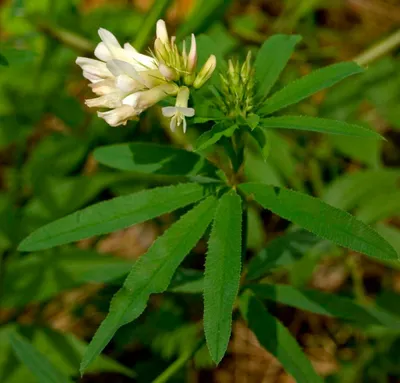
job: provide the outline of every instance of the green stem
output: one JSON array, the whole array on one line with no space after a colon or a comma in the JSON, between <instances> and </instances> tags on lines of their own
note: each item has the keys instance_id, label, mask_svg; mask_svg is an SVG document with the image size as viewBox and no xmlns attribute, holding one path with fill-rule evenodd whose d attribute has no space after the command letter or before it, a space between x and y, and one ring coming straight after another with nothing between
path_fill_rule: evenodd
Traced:
<instances>
[{"instance_id":1,"label":"green stem","mask_svg":"<svg viewBox=\"0 0 400 383\"><path fill-rule=\"evenodd\" d=\"M394 33L378 43L355 58L354 61L361 66L365 66L371 63L381 57L390 52L400 45L400 29Z\"/></svg>"},{"instance_id":2,"label":"green stem","mask_svg":"<svg viewBox=\"0 0 400 383\"><path fill-rule=\"evenodd\" d=\"M168 381L173 376L182 368L185 366L185 365L199 349L205 344L204 338L196 344L189 352L185 353L181 356L174 362L160 375L152 382L154 383L164 383Z\"/></svg>"},{"instance_id":3,"label":"green stem","mask_svg":"<svg viewBox=\"0 0 400 383\"><path fill-rule=\"evenodd\" d=\"M95 46L91 41L68 30L55 26L45 23L36 23L39 30L52 37L64 44L72 48L85 54L92 54L94 50Z\"/></svg>"},{"instance_id":4,"label":"green stem","mask_svg":"<svg viewBox=\"0 0 400 383\"><path fill-rule=\"evenodd\" d=\"M168 8L172 2L171 0L157 0L152 7L147 16L143 21L139 28L134 42L134 46L138 51L142 51L145 47L151 35L153 29L158 19L160 19L165 13Z\"/></svg>"}]
</instances>

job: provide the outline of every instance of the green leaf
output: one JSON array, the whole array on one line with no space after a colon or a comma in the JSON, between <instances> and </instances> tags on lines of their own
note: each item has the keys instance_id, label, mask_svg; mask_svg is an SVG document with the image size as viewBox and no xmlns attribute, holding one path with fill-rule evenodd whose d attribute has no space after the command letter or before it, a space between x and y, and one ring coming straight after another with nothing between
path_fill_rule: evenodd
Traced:
<instances>
[{"instance_id":1,"label":"green leaf","mask_svg":"<svg viewBox=\"0 0 400 383\"><path fill-rule=\"evenodd\" d=\"M134 262L103 254L99 254L94 251L70 247L39 253L31 254L18 259L12 258L7 261L0 287L3 295L0 303L0 307L9 308L14 308L23 306L30 302L40 302L48 299L61 292L85 283L109 283L119 278L126 276Z\"/></svg>"},{"instance_id":2,"label":"green leaf","mask_svg":"<svg viewBox=\"0 0 400 383\"><path fill-rule=\"evenodd\" d=\"M82 361L80 370L82 374L87 367L101 352L111 339L116 331L123 325L133 321L144 311L150 294L162 292L166 290L175 271L184 258L196 244L201 237L213 218L217 203L214 197L210 196L186 214L169 228L162 236L157 239L147 253L141 257L134 265L123 286L114 297L111 303L109 313L98 329L87 350Z\"/></svg>"},{"instance_id":3,"label":"green leaf","mask_svg":"<svg viewBox=\"0 0 400 383\"><path fill-rule=\"evenodd\" d=\"M261 298L279 302L303 310L322 315L339 318L363 325L382 325L395 330L400 330L400 319L377 307L361 305L348 298L322 292L317 290L296 288L288 285L270 284L247 285L259 298Z\"/></svg>"},{"instance_id":4,"label":"green leaf","mask_svg":"<svg viewBox=\"0 0 400 383\"><path fill-rule=\"evenodd\" d=\"M147 13L146 17L143 18L143 20L138 29L133 46L139 51L142 51L148 41L152 36L154 31L154 27L158 19L163 18L168 8L171 4L173 0L159 0L153 4L153 5Z\"/></svg>"},{"instance_id":5,"label":"green leaf","mask_svg":"<svg viewBox=\"0 0 400 383\"><path fill-rule=\"evenodd\" d=\"M241 226L242 216L241 199L236 192L232 191L222 196L219 201L208 245L208 252L206 257L204 285L204 330L208 348L213 361L217 364L221 361L226 351L231 333L232 311L239 287L241 266Z\"/></svg>"},{"instance_id":6,"label":"green leaf","mask_svg":"<svg viewBox=\"0 0 400 383\"><path fill-rule=\"evenodd\" d=\"M29 342L36 350L45 355L52 364L62 373L67 376L76 376L79 372L79 364L87 345L86 343L70 333L61 333L48 328L42 327L25 326L21 327L14 324L8 324L1 327L0 332L0 381L10 383L37 383L38 381L25 365L18 363L10 344L9 339L10 335L15 333L18 327L21 333L30 334ZM100 355L90 367L90 373L97 373L104 372L119 373L131 378L135 375L133 371L107 356Z\"/></svg>"},{"instance_id":7,"label":"green leaf","mask_svg":"<svg viewBox=\"0 0 400 383\"><path fill-rule=\"evenodd\" d=\"M240 301L240 309L243 316L248 323L249 327L254 333L262 346L279 360L282 364L287 373L291 375L297 383L323 383L322 378L317 375L312 366L309 360L304 354L296 341L286 327L266 310L262 303L256 298L247 294L243 294Z\"/></svg>"},{"instance_id":8,"label":"green leaf","mask_svg":"<svg viewBox=\"0 0 400 383\"><path fill-rule=\"evenodd\" d=\"M200 136L195 143L196 151L201 151L216 143L223 137L231 137L235 131L238 127L238 125L232 125L228 127L225 122L221 122L214 125L211 130L207 131Z\"/></svg>"},{"instance_id":9,"label":"green leaf","mask_svg":"<svg viewBox=\"0 0 400 383\"><path fill-rule=\"evenodd\" d=\"M242 191L249 195L253 195L254 199L265 208L298 225L323 238L330 240L339 245L379 259L399 259L397 254L390 244L386 242L383 238L370 227L347 213L331 206L316 198L294 191L278 187L254 183L247 183L239 186Z\"/></svg>"},{"instance_id":10,"label":"green leaf","mask_svg":"<svg viewBox=\"0 0 400 383\"><path fill-rule=\"evenodd\" d=\"M148 174L170 176L183 176L187 177L199 175L203 176L216 177L216 168L204 158L195 153L167 146L147 143L134 143L130 144L123 144L113 145L97 148L94 152L95 159L101 163L116 169Z\"/></svg>"},{"instance_id":11,"label":"green leaf","mask_svg":"<svg viewBox=\"0 0 400 383\"><path fill-rule=\"evenodd\" d=\"M266 115L271 114L290 105L297 103L317 92L333 85L345 78L351 75L362 72L364 70L353 62L345 62L343 63L335 64L319 70L315 71L310 74L299 79L288 85L284 88L277 92L268 99L266 101L258 112Z\"/></svg>"},{"instance_id":12,"label":"green leaf","mask_svg":"<svg viewBox=\"0 0 400 383\"><path fill-rule=\"evenodd\" d=\"M126 196L117 197L108 201L98 203L53 222L40 228L23 240L19 247L19 251L32 251L45 249L97 235L108 233L148 220L195 202L205 197L204 188L197 184L188 183L175 186L162 187L143 191Z\"/></svg>"},{"instance_id":13,"label":"green leaf","mask_svg":"<svg viewBox=\"0 0 400 383\"><path fill-rule=\"evenodd\" d=\"M342 121L327 119L304 116L283 116L281 117L272 117L261 120L260 125L263 128L269 128L288 129L312 131L321 133L346 135L351 136L373 138L378 139L382 139L384 138L374 131L357 125L347 123Z\"/></svg>"},{"instance_id":14,"label":"green leaf","mask_svg":"<svg viewBox=\"0 0 400 383\"><path fill-rule=\"evenodd\" d=\"M369 224L374 223L380 220L383 220L388 218L400 216L400 191L396 190L394 191L390 191L386 190L385 192L371 198L365 201L356 212L356 217L364 222Z\"/></svg>"},{"instance_id":15,"label":"green leaf","mask_svg":"<svg viewBox=\"0 0 400 383\"><path fill-rule=\"evenodd\" d=\"M10 334L10 342L13 349L17 356L29 369L34 374L40 383L70 383L69 378L55 368L55 367L45 356L38 351L24 338L16 333Z\"/></svg>"},{"instance_id":16,"label":"green leaf","mask_svg":"<svg viewBox=\"0 0 400 383\"><path fill-rule=\"evenodd\" d=\"M191 11L189 17L185 21L180 27L177 34L178 39L186 36L192 33L197 33L202 32L206 29L213 25L212 20L220 20L224 13L226 9L232 2L232 0L199 0L201 1L196 1L195 6Z\"/></svg>"},{"instance_id":17,"label":"green leaf","mask_svg":"<svg viewBox=\"0 0 400 383\"><path fill-rule=\"evenodd\" d=\"M270 241L266 248L259 252L256 256L252 258L248 266L248 270L246 278L248 280L253 280L259 278L268 272L274 269L288 266L296 262L303 257L303 255L318 243L321 240L313 234L304 230L298 230L296 231L287 233Z\"/></svg>"},{"instance_id":18,"label":"green leaf","mask_svg":"<svg viewBox=\"0 0 400 383\"><path fill-rule=\"evenodd\" d=\"M258 53L254 64L255 70L255 78L258 84L258 95L265 98L275 84L290 58L297 43L301 40L301 36L295 35L281 35L277 34L267 39L261 47Z\"/></svg>"},{"instance_id":19,"label":"green leaf","mask_svg":"<svg viewBox=\"0 0 400 383\"><path fill-rule=\"evenodd\" d=\"M261 151L262 156L265 161L267 160L270 154L271 150L271 140L269 136L269 131L262 129L257 127L248 133L254 138L254 139L258 145Z\"/></svg>"},{"instance_id":20,"label":"green leaf","mask_svg":"<svg viewBox=\"0 0 400 383\"><path fill-rule=\"evenodd\" d=\"M7 60L4 56L0 54L0 65L5 66L9 66L9 64Z\"/></svg>"},{"instance_id":21,"label":"green leaf","mask_svg":"<svg viewBox=\"0 0 400 383\"><path fill-rule=\"evenodd\" d=\"M344 210L350 210L359 205L365 203L370 199L379 194L395 190L400 181L400 171L395 169L381 169L379 170L372 170L360 171L353 173L343 175L327 186L324 196L324 201L331 205Z\"/></svg>"},{"instance_id":22,"label":"green leaf","mask_svg":"<svg viewBox=\"0 0 400 383\"><path fill-rule=\"evenodd\" d=\"M343 155L349 158L355 162L359 162L368 166L376 169L380 167L382 163L381 157L383 140L359 139L361 138L356 137L337 135L330 135L328 138L333 148L339 152L343 157Z\"/></svg>"}]
</instances>

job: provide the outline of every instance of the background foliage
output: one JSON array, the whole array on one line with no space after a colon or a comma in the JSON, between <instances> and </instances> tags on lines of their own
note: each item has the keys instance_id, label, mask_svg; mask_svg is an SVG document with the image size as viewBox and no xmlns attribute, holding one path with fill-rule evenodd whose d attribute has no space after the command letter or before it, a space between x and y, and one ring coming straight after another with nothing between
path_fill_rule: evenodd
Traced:
<instances>
[{"instance_id":1,"label":"background foliage","mask_svg":"<svg viewBox=\"0 0 400 383\"><path fill-rule=\"evenodd\" d=\"M18 243L34 229L93 203L187 177L197 162L189 153L186 163L164 165L163 172L144 167L140 161L129 169L122 167L124 152L118 146L119 159L98 146L142 141L188 148L197 136L210 127L197 115L199 125L189 128L188 136L172 135L157 108L148 111L139 122L131 122L124 128L110 128L82 105L89 89L74 61L77 55L90 54L98 39L96 32L100 26L112 30L118 37L145 49L154 34L154 21L164 14L180 38L192 32L207 34L199 38L200 53L205 59L211 38L220 58L228 55L244 58L248 49L256 52L268 36L277 33L296 33L304 37L280 79L279 87L322 66L355 58L369 70L290 108L291 113L343 120L368 127L384 135L387 142L357 137L279 130L270 133L269 160L264 162L256 147L246 150L245 173L248 181L288 187L319 197L333 206L349 211L372 226L400 252L399 130L400 70L397 47L400 10L396 0L206 1L141 1L17 0L0 2L0 217L1 285L0 314L0 382L54 381L115 382L188 381L289 382L294 370L306 380L311 373L300 350L289 333L293 334L319 374L329 382L386 382L399 380L399 264L372 260L354 252L343 250L304 231L290 229L288 222L268 212L261 213L254 207L248 211L248 281L257 297L244 295L239 308L245 318L260 318L252 324L235 317L227 355L216 369L203 343L197 343L202 319L202 299L205 244L201 240L173 278L169 291L161 296L153 295L143 317L119 330L102 357L91 366L88 375L79 379L79 366L84 349L107 312L109 302L131 266L178 216L188 217L185 209L111 234L48 250L27 254L16 251ZM205 299L213 300L213 296L205 278ZM264 326L276 328L276 333L265 338ZM98 162L122 169L116 172ZM227 228L212 227L222 235ZM267 284L255 284L262 276ZM281 347L275 348L279 336Z\"/></svg>"}]
</instances>

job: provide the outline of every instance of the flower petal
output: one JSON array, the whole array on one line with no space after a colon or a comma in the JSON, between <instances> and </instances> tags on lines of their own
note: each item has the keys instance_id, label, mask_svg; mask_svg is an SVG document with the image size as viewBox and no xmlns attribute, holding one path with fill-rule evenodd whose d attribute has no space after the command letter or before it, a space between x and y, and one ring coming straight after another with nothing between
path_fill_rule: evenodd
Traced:
<instances>
[{"instance_id":1,"label":"flower petal","mask_svg":"<svg viewBox=\"0 0 400 383\"><path fill-rule=\"evenodd\" d=\"M168 37L168 33L166 27L165 21L160 19L160 20L157 21L156 28L156 35L164 44L168 43L169 38Z\"/></svg>"},{"instance_id":2,"label":"flower petal","mask_svg":"<svg viewBox=\"0 0 400 383\"><path fill-rule=\"evenodd\" d=\"M122 48L121 47L118 41L114 35L109 31L103 28L98 29L98 33L101 39L110 51L112 51L112 49L118 48Z\"/></svg>"},{"instance_id":3,"label":"flower petal","mask_svg":"<svg viewBox=\"0 0 400 383\"><path fill-rule=\"evenodd\" d=\"M100 42L96 47L94 53L95 56L99 59L106 62L107 61L111 60L113 57L109 50L105 44L104 42Z\"/></svg>"},{"instance_id":4,"label":"flower petal","mask_svg":"<svg viewBox=\"0 0 400 383\"><path fill-rule=\"evenodd\" d=\"M195 109L193 108L183 107L179 107L179 110L184 116L189 117L193 117L195 114Z\"/></svg>"},{"instance_id":5,"label":"flower petal","mask_svg":"<svg viewBox=\"0 0 400 383\"><path fill-rule=\"evenodd\" d=\"M116 77L116 87L122 91L125 92L131 92L135 90L143 89L143 85L137 81L128 76L128 75L123 74Z\"/></svg>"},{"instance_id":6,"label":"flower petal","mask_svg":"<svg viewBox=\"0 0 400 383\"><path fill-rule=\"evenodd\" d=\"M162 114L166 117L172 117L176 114L177 110L177 108L175 107L170 106L166 107L163 107L162 110Z\"/></svg>"},{"instance_id":7,"label":"flower petal","mask_svg":"<svg viewBox=\"0 0 400 383\"><path fill-rule=\"evenodd\" d=\"M104 119L110 126L114 126L125 125L129 119L131 119L136 116L137 116L136 110L134 108L125 105L125 106L120 107L106 112L99 112L97 113L99 117Z\"/></svg>"}]
</instances>

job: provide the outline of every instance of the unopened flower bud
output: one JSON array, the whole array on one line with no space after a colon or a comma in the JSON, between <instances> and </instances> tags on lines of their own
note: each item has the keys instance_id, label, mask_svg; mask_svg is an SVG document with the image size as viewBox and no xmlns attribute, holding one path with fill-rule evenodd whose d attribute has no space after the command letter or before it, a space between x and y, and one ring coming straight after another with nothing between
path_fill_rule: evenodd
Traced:
<instances>
[{"instance_id":1,"label":"unopened flower bud","mask_svg":"<svg viewBox=\"0 0 400 383\"><path fill-rule=\"evenodd\" d=\"M179 80L179 76L180 77L176 70L165 65L161 63L159 66L159 70L162 75L169 81L175 81Z\"/></svg>"},{"instance_id":2,"label":"unopened flower bud","mask_svg":"<svg viewBox=\"0 0 400 383\"><path fill-rule=\"evenodd\" d=\"M169 39L168 37L168 33L166 27L165 21L160 19L160 20L157 21L156 28L156 34L157 38L161 40L164 44L167 44Z\"/></svg>"},{"instance_id":3,"label":"unopened flower bud","mask_svg":"<svg viewBox=\"0 0 400 383\"><path fill-rule=\"evenodd\" d=\"M166 45L161 41L162 40L158 38L155 40L154 47L154 52L156 57L160 62L165 63L168 61L168 55L169 57L168 51Z\"/></svg>"},{"instance_id":4,"label":"unopened flower bud","mask_svg":"<svg viewBox=\"0 0 400 383\"><path fill-rule=\"evenodd\" d=\"M200 71L197 75L193 85L196 89L200 88L209 80L213 73L216 67L216 57L213 55L211 55L203 66Z\"/></svg>"},{"instance_id":5,"label":"unopened flower bud","mask_svg":"<svg viewBox=\"0 0 400 383\"><path fill-rule=\"evenodd\" d=\"M191 37L191 45L188 58L188 71L190 72L194 72L195 69L197 64L197 51L196 40L194 34L192 34Z\"/></svg>"}]
</instances>

